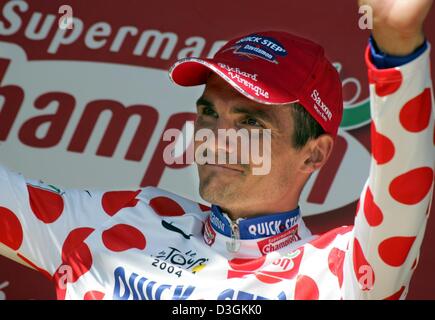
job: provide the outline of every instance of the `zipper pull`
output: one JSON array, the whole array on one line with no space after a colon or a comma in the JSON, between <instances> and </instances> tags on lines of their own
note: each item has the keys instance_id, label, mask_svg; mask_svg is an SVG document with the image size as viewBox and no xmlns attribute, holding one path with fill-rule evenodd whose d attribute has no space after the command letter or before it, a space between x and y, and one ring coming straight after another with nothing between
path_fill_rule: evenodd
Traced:
<instances>
[{"instance_id":1,"label":"zipper pull","mask_svg":"<svg viewBox=\"0 0 435 320\"><path fill-rule=\"evenodd\" d=\"M235 222L231 221L231 242L227 242L226 245L228 251L233 252L238 252L240 248L240 233L238 224Z\"/></svg>"}]
</instances>

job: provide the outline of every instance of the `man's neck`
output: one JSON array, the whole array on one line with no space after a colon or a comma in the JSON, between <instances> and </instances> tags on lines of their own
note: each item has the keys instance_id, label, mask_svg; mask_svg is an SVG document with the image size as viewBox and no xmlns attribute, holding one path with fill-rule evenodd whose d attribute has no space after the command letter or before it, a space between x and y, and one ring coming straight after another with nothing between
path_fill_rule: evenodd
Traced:
<instances>
[{"instance_id":1,"label":"man's neck","mask_svg":"<svg viewBox=\"0 0 435 320\"><path fill-rule=\"evenodd\" d=\"M282 200L271 203L263 203L255 205L249 205L242 207L234 207L222 205L219 205L224 212L234 221L240 218L250 218L272 214L291 211L297 208L299 203L300 192L296 195L286 195Z\"/></svg>"}]
</instances>

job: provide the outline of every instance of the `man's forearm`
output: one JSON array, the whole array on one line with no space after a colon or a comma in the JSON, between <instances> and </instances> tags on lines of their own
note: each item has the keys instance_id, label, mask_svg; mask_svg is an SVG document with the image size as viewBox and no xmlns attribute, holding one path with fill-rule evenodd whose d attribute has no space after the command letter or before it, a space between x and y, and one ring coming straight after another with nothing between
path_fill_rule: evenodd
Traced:
<instances>
[{"instance_id":1,"label":"man's forearm","mask_svg":"<svg viewBox=\"0 0 435 320\"><path fill-rule=\"evenodd\" d=\"M406 56L412 53L416 49L422 45L425 40L423 32L417 35L413 35L411 36L398 33L395 34L390 32L386 31L380 27L378 28L374 27L372 34L380 50L385 53L390 55L397 56Z\"/></svg>"},{"instance_id":2,"label":"man's forearm","mask_svg":"<svg viewBox=\"0 0 435 320\"><path fill-rule=\"evenodd\" d=\"M423 29L423 24L434 0L359 0L359 6L363 5L371 7L373 15L373 27L372 34L380 50L386 54L396 56L405 56L410 54L416 49L422 45L425 40Z\"/></svg>"}]
</instances>

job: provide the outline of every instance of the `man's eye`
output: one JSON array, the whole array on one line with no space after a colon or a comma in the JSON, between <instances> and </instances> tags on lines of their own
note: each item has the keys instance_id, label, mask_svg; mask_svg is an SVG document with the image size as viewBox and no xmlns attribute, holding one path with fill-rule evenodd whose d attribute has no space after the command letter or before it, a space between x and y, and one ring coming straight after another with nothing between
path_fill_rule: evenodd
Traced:
<instances>
[{"instance_id":1,"label":"man's eye","mask_svg":"<svg viewBox=\"0 0 435 320\"><path fill-rule=\"evenodd\" d=\"M210 107L204 107L203 109L202 107L202 112L201 112L203 115L215 117L216 117L217 119L218 115L214 109Z\"/></svg>"},{"instance_id":2,"label":"man's eye","mask_svg":"<svg viewBox=\"0 0 435 320\"><path fill-rule=\"evenodd\" d=\"M242 123L250 126L257 126L262 127L262 124L258 122L255 118L246 118L246 119L242 121Z\"/></svg>"}]
</instances>

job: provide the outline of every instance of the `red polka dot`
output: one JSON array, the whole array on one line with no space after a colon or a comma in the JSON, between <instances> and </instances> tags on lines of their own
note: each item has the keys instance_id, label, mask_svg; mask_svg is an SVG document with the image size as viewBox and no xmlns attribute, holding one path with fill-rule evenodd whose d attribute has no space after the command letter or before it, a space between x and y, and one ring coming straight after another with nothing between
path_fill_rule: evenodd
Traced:
<instances>
[{"instance_id":1,"label":"red polka dot","mask_svg":"<svg viewBox=\"0 0 435 320\"><path fill-rule=\"evenodd\" d=\"M359 241L355 237L354 241L353 254L353 260L354 272L362 290L365 291L371 290L375 282L375 275L373 269L367 260L360 245Z\"/></svg>"},{"instance_id":2,"label":"red polka dot","mask_svg":"<svg viewBox=\"0 0 435 320\"><path fill-rule=\"evenodd\" d=\"M395 148L393 142L387 137L377 132L375 127L374 122L372 122L371 129L371 137L372 153L374 158L378 165L384 164L390 161L394 156L395 152Z\"/></svg>"},{"instance_id":3,"label":"red polka dot","mask_svg":"<svg viewBox=\"0 0 435 320\"><path fill-rule=\"evenodd\" d=\"M274 284L283 281L283 278L278 276L274 275L274 273L262 271L257 273L256 274L256 278L260 281L267 284Z\"/></svg>"},{"instance_id":4,"label":"red polka dot","mask_svg":"<svg viewBox=\"0 0 435 320\"><path fill-rule=\"evenodd\" d=\"M67 282L76 282L79 278L90 270L92 266L93 261L91 252L87 244L83 243L74 250L63 263L66 267L67 266L71 267L71 281Z\"/></svg>"},{"instance_id":5,"label":"red polka dot","mask_svg":"<svg viewBox=\"0 0 435 320\"><path fill-rule=\"evenodd\" d=\"M288 270L284 271L269 271L261 270L257 272L256 273L256 278L262 282L268 284L272 284L280 282L284 280L289 280L294 278L297 274L299 270L300 262L301 261L297 261L293 267Z\"/></svg>"},{"instance_id":6,"label":"red polka dot","mask_svg":"<svg viewBox=\"0 0 435 320\"><path fill-rule=\"evenodd\" d=\"M103 300L105 293L98 291L93 290L95 291L90 291L86 292L84 296L84 300Z\"/></svg>"},{"instance_id":7,"label":"red polka dot","mask_svg":"<svg viewBox=\"0 0 435 320\"><path fill-rule=\"evenodd\" d=\"M80 246L84 241L94 230L93 228L87 228L83 227L81 228L77 228L71 231L66 238L62 247L62 260L65 260L77 246Z\"/></svg>"},{"instance_id":8,"label":"red polka dot","mask_svg":"<svg viewBox=\"0 0 435 320\"><path fill-rule=\"evenodd\" d=\"M70 232L65 241L62 247L62 260L63 264L59 268L55 275L58 277L66 276L67 282L76 282L78 278L90 270L92 266L92 256L88 245L83 241L95 230L91 228L77 228ZM61 268L62 272L58 272Z\"/></svg>"},{"instance_id":9,"label":"red polka dot","mask_svg":"<svg viewBox=\"0 0 435 320\"><path fill-rule=\"evenodd\" d=\"M399 119L400 117L400 122L405 129L411 132L419 132L425 129L429 124L431 112L431 93L429 88L426 88L422 93L409 101L403 106L400 112Z\"/></svg>"},{"instance_id":10,"label":"red polka dot","mask_svg":"<svg viewBox=\"0 0 435 320\"><path fill-rule=\"evenodd\" d=\"M110 250L116 252L120 252L135 248L141 250L145 249L146 244L146 240L144 235L137 229L129 225L123 224L118 224L103 232L102 235L102 240L105 246Z\"/></svg>"},{"instance_id":11,"label":"red polka dot","mask_svg":"<svg viewBox=\"0 0 435 320\"><path fill-rule=\"evenodd\" d=\"M131 207L135 207L139 200L135 197L140 193L140 189L136 191L112 191L104 193L102 200L102 206L104 210L108 215L113 216L119 211L124 208Z\"/></svg>"},{"instance_id":12,"label":"red polka dot","mask_svg":"<svg viewBox=\"0 0 435 320\"><path fill-rule=\"evenodd\" d=\"M345 255L345 251L341 250L337 248L333 248L330 252L328 258L328 263L329 269L338 279L339 284L340 288L342 287L343 279L343 268Z\"/></svg>"},{"instance_id":13,"label":"red polka dot","mask_svg":"<svg viewBox=\"0 0 435 320\"><path fill-rule=\"evenodd\" d=\"M161 216L179 216L184 215L184 211L182 207L175 201L167 197L161 196L152 199L149 204L155 211L155 212Z\"/></svg>"},{"instance_id":14,"label":"red polka dot","mask_svg":"<svg viewBox=\"0 0 435 320\"><path fill-rule=\"evenodd\" d=\"M400 290L388 297L383 300L399 300L403 293L405 289L405 286L402 286Z\"/></svg>"},{"instance_id":15,"label":"red polka dot","mask_svg":"<svg viewBox=\"0 0 435 320\"><path fill-rule=\"evenodd\" d=\"M381 224L383 220L383 213L375 202L370 188L368 186L366 193L364 203L364 213L366 218L369 225L373 227L377 226Z\"/></svg>"},{"instance_id":16,"label":"red polka dot","mask_svg":"<svg viewBox=\"0 0 435 320\"><path fill-rule=\"evenodd\" d=\"M262 266L265 262L266 256L261 256L263 257L250 259L236 258L228 261L229 266L232 268L228 270L228 276L227 274L228 279L235 278L241 278L247 275L252 274Z\"/></svg>"},{"instance_id":17,"label":"red polka dot","mask_svg":"<svg viewBox=\"0 0 435 320\"><path fill-rule=\"evenodd\" d=\"M383 241L379 246L379 254L382 260L387 264L394 267L398 267L402 265L405 261L413 244L415 240L415 237L392 237Z\"/></svg>"},{"instance_id":18,"label":"red polka dot","mask_svg":"<svg viewBox=\"0 0 435 320\"><path fill-rule=\"evenodd\" d=\"M295 300L318 300L319 298L319 289L316 283L311 277L303 275L299 275L297 278L295 289Z\"/></svg>"},{"instance_id":19,"label":"red polka dot","mask_svg":"<svg viewBox=\"0 0 435 320\"><path fill-rule=\"evenodd\" d=\"M331 244L336 237L340 234L340 235L344 234L348 232L352 229L352 226L343 226L345 227L340 227L329 231L321 235L317 238L309 243L318 249L324 249Z\"/></svg>"},{"instance_id":20,"label":"red polka dot","mask_svg":"<svg viewBox=\"0 0 435 320\"><path fill-rule=\"evenodd\" d=\"M47 224L52 223L58 219L62 213L64 208L64 204L62 196L55 192L31 185L27 185L29 196L30 202L30 206L32 211L37 218Z\"/></svg>"},{"instance_id":21,"label":"red polka dot","mask_svg":"<svg viewBox=\"0 0 435 320\"><path fill-rule=\"evenodd\" d=\"M209 211L211 210L210 207L207 206L202 204L198 203L199 206L202 211L207 212L205 211Z\"/></svg>"},{"instance_id":22,"label":"red polka dot","mask_svg":"<svg viewBox=\"0 0 435 320\"><path fill-rule=\"evenodd\" d=\"M48 279L51 280L52 280L52 276L49 272L42 268L38 266L30 260L28 259L24 256L19 253L17 253L17 255L20 259L28 264L33 268L39 272Z\"/></svg>"},{"instance_id":23,"label":"red polka dot","mask_svg":"<svg viewBox=\"0 0 435 320\"><path fill-rule=\"evenodd\" d=\"M266 257L267 256L261 256L263 257L250 259L236 258L228 261L228 262L231 268L235 270L246 271L253 271L257 270L264 264Z\"/></svg>"},{"instance_id":24,"label":"red polka dot","mask_svg":"<svg viewBox=\"0 0 435 320\"><path fill-rule=\"evenodd\" d=\"M389 95L397 91L400 87L402 83L403 79L402 75L400 71L395 69L390 69L386 70L386 69L382 71L382 79L375 81L373 79L369 79L371 83L375 82L375 90L377 95L381 97ZM395 81L386 81L386 79L393 79L394 77Z\"/></svg>"},{"instance_id":25,"label":"red polka dot","mask_svg":"<svg viewBox=\"0 0 435 320\"><path fill-rule=\"evenodd\" d=\"M433 170L429 167L422 167L407 172L395 178L391 183L389 187L389 191L392 197L397 201L403 204L409 205L413 205L418 203L423 200L430 191L432 186L433 180Z\"/></svg>"},{"instance_id":26,"label":"red polka dot","mask_svg":"<svg viewBox=\"0 0 435 320\"><path fill-rule=\"evenodd\" d=\"M0 207L0 242L13 250L18 250L22 244L23 238L23 232L22 227L19 220L13 212L8 209L4 207Z\"/></svg>"}]
</instances>

